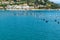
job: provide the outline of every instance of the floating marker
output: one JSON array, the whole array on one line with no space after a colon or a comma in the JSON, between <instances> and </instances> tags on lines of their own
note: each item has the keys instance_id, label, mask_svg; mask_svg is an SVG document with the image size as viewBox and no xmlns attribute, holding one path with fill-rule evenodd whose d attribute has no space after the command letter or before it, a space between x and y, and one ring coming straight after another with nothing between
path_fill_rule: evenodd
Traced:
<instances>
[{"instance_id":1,"label":"floating marker","mask_svg":"<svg viewBox=\"0 0 60 40\"><path fill-rule=\"evenodd\" d=\"M58 20L53 20L56 22Z\"/></svg>"},{"instance_id":2,"label":"floating marker","mask_svg":"<svg viewBox=\"0 0 60 40\"><path fill-rule=\"evenodd\" d=\"M48 21L45 22L48 23Z\"/></svg>"},{"instance_id":3,"label":"floating marker","mask_svg":"<svg viewBox=\"0 0 60 40\"><path fill-rule=\"evenodd\" d=\"M59 22L58 23L59 25Z\"/></svg>"},{"instance_id":4,"label":"floating marker","mask_svg":"<svg viewBox=\"0 0 60 40\"><path fill-rule=\"evenodd\" d=\"M45 21L45 19L42 20Z\"/></svg>"}]
</instances>

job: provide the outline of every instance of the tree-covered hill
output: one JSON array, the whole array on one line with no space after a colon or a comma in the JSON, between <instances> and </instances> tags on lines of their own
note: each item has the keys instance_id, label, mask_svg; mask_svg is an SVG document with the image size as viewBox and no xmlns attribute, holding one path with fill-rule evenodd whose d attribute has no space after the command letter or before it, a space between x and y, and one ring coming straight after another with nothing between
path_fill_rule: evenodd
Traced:
<instances>
[{"instance_id":1,"label":"tree-covered hill","mask_svg":"<svg viewBox=\"0 0 60 40\"><path fill-rule=\"evenodd\" d=\"M57 9L57 8L60 8L60 5L53 2L50 2L49 0L13 0L15 3L14 5L16 5L16 4L27 4L28 6L34 6L34 8L38 8L41 9L41 8L45 8L48 9L51 8L51 9ZM12 0L5 0L8 1L10 4ZM2 3L3 0L0 0L1 3L0 4ZM13 5L13 4L12 5Z\"/></svg>"}]
</instances>

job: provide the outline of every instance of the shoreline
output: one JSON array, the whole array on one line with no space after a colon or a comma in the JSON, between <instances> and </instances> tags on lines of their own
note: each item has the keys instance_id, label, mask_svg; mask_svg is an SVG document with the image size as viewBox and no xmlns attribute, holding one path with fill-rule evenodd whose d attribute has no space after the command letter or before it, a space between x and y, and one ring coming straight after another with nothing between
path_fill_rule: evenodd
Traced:
<instances>
[{"instance_id":1,"label":"shoreline","mask_svg":"<svg viewBox=\"0 0 60 40\"><path fill-rule=\"evenodd\" d=\"M29 10L60 10L60 9L7 9L10 10L26 10L24 11Z\"/></svg>"},{"instance_id":2,"label":"shoreline","mask_svg":"<svg viewBox=\"0 0 60 40\"><path fill-rule=\"evenodd\" d=\"M22 11L34 10L49 10L47 11L54 10L59 10L60 12L60 9L5 9L7 10L16 11L20 11L24 10ZM6 10L4 9L0 9L1 10Z\"/></svg>"}]
</instances>

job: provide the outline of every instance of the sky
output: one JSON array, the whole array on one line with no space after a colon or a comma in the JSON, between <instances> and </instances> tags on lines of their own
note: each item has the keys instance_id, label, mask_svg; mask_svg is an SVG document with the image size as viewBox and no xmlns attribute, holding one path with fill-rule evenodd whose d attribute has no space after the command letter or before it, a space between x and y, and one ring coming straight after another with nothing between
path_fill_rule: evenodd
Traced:
<instances>
[{"instance_id":1,"label":"sky","mask_svg":"<svg viewBox=\"0 0 60 40\"><path fill-rule=\"evenodd\" d=\"M55 3L60 3L60 0L49 0Z\"/></svg>"}]
</instances>

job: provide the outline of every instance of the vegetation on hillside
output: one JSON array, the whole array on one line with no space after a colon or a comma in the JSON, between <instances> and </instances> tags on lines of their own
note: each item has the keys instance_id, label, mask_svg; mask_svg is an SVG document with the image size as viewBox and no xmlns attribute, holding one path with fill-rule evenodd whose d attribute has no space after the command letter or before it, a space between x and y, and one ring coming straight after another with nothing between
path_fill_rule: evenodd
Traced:
<instances>
[{"instance_id":1,"label":"vegetation on hillside","mask_svg":"<svg viewBox=\"0 0 60 40\"><path fill-rule=\"evenodd\" d=\"M60 5L57 4L49 1L50 0L14 0L15 3L11 4L11 0L6 0L9 1L9 6L10 5L16 5L23 4L27 4L29 6L34 6L34 8L43 9L41 8L50 9L48 8L52 9L56 9L60 8ZM1 4L0 2L0 6L4 6L4 7L8 5L8 4L2 4L2 0L0 0Z\"/></svg>"},{"instance_id":2,"label":"vegetation on hillside","mask_svg":"<svg viewBox=\"0 0 60 40\"><path fill-rule=\"evenodd\" d=\"M28 4L27 5L36 7L35 6L38 8L44 8L50 9L48 8L53 9L55 9L60 8L60 5L53 2L51 2L48 0L21 0L20 2L26 1L24 2ZM43 7L41 7L42 4ZM44 1L44 2L43 3L43 1ZM38 6L39 6L40 7L38 7ZM47 7L44 7L45 6Z\"/></svg>"}]
</instances>

